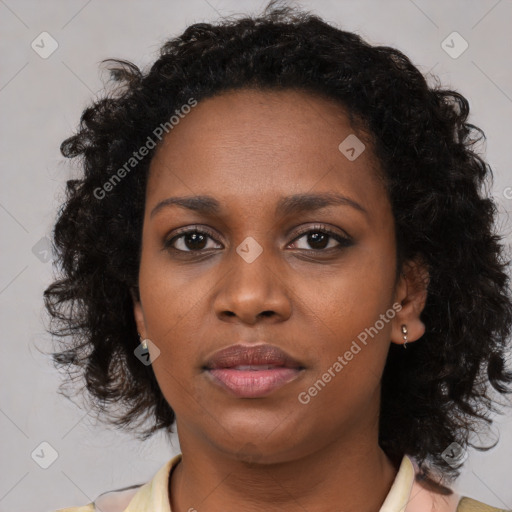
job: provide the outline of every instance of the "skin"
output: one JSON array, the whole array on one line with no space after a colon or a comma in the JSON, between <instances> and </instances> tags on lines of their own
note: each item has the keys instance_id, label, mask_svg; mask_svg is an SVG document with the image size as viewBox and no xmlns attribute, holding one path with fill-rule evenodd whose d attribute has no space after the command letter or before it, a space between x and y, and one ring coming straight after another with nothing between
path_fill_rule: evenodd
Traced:
<instances>
[{"instance_id":1,"label":"skin","mask_svg":"<svg viewBox=\"0 0 512 512\"><path fill-rule=\"evenodd\" d=\"M302 91L260 91L247 89L228 92L202 101L169 133L153 158L147 186L139 282L140 302L134 299L134 312L140 336L150 339L161 352L152 365L161 390L175 413L182 457L169 482L172 512L244 510L332 512L334 502L345 512L378 511L388 493L398 469L377 444L381 378L390 343L404 343L400 325L407 324L409 344L422 336L426 328L419 317L426 301L425 269L416 261L407 262L397 280L394 218L370 143L355 161L350 161L337 149L341 141L354 132L341 105ZM305 366L299 377L264 398L239 398L212 384L202 367L213 352L239 342L268 342L286 351ZM313 385L362 332L394 305L402 308L307 405L296 398ZM279 199L293 194L335 192L348 197L364 208L365 212L346 204L280 216L274 212ZM221 203L219 214L204 214L174 205L149 215L159 202L169 197L211 195ZM315 246L301 229L316 231L315 223L352 239L352 245L342 247L332 236ZM174 241L175 252L163 245L181 228L209 229L214 236L199 243L186 236ZM250 264L235 249L250 235L264 251Z\"/></svg>"}]
</instances>

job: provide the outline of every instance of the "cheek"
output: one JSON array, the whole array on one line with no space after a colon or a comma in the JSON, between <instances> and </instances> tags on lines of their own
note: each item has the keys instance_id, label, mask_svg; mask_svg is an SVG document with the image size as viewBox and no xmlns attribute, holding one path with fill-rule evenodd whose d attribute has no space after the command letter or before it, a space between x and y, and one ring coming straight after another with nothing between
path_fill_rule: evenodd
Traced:
<instances>
[{"instance_id":1,"label":"cheek","mask_svg":"<svg viewBox=\"0 0 512 512\"><path fill-rule=\"evenodd\" d=\"M194 320L196 310L200 307L201 299L207 291L190 281L185 274L171 269L171 264L165 262L165 255L147 256L143 254L139 277L140 292L148 336L160 352L152 365L158 384L171 406L187 393L185 386L185 371L197 364L197 346L193 342L200 339L198 326L202 325Z\"/></svg>"},{"instance_id":2,"label":"cheek","mask_svg":"<svg viewBox=\"0 0 512 512\"><path fill-rule=\"evenodd\" d=\"M209 288L213 282L213 275L208 278L197 278L197 271L193 266L184 262L180 263L173 262L169 253L158 248L154 242L148 244L143 251L139 276L139 283L147 327L153 337L163 343L173 339L173 335L185 328L188 319L200 305L207 295ZM203 277L207 277L210 273L206 272Z\"/></svg>"},{"instance_id":3,"label":"cheek","mask_svg":"<svg viewBox=\"0 0 512 512\"><path fill-rule=\"evenodd\" d=\"M379 315L384 313L390 308L393 290L395 263L393 251L360 248L356 251L340 265L335 269L317 280L313 289L308 279L304 280L297 291L297 295L308 299L304 301L325 327L325 334L338 338L341 344L355 337L366 328L371 326L379 319Z\"/></svg>"},{"instance_id":4,"label":"cheek","mask_svg":"<svg viewBox=\"0 0 512 512\"><path fill-rule=\"evenodd\" d=\"M208 316L212 312L207 310L208 299L219 278L218 274L205 267L203 272L199 272L191 266L171 264L170 257L163 252L159 253L154 248L152 253L148 250L142 257L139 279L140 290L144 311L144 317L149 337L161 352L152 365L159 386L166 400L178 415L185 417L194 411L198 414L204 410L200 407L201 397L199 391L195 389L197 373L198 355L205 349L200 345L205 338L205 322L209 321Z\"/></svg>"},{"instance_id":5,"label":"cheek","mask_svg":"<svg viewBox=\"0 0 512 512\"><path fill-rule=\"evenodd\" d=\"M358 403L366 404L378 386L389 348L391 325L391 321L395 313L391 306L395 264L393 247L388 246L386 251L384 246L379 250L359 250L332 274L323 278L314 289L297 291L304 296L310 296L307 305L311 313L311 318L315 325L316 343L319 348L317 366L313 380L321 379L324 374L329 371L337 376L331 379L327 374L324 380L330 381L322 392L323 397L319 402L338 404L342 403L349 407Z\"/></svg>"}]
</instances>

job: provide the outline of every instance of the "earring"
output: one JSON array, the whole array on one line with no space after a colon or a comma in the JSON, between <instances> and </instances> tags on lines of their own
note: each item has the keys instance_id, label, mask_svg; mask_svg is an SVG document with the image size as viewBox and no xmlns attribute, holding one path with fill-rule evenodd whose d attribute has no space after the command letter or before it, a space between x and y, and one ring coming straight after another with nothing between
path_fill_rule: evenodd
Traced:
<instances>
[{"instance_id":1,"label":"earring","mask_svg":"<svg viewBox=\"0 0 512 512\"><path fill-rule=\"evenodd\" d=\"M143 349L146 350L148 349L147 340L147 339L142 340L140 333L138 333L139 340L141 344Z\"/></svg>"},{"instance_id":2,"label":"earring","mask_svg":"<svg viewBox=\"0 0 512 512\"><path fill-rule=\"evenodd\" d=\"M407 341L408 338L407 337L408 332L407 327L404 323L402 326L401 324L401 329L404 341L404 342L403 346L405 350L406 349Z\"/></svg>"}]
</instances>

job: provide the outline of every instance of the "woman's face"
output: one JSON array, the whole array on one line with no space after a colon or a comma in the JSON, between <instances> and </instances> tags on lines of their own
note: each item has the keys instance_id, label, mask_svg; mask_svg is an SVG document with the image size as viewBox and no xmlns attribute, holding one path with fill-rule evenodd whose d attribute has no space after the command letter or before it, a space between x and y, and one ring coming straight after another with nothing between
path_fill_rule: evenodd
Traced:
<instances>
[{"instance_id":1,"label":"woman's face","mask_svg":"<svg viewBox=\"0 0 512 512\"><path fill-rule=\"evenodd\" d=\"M409 342L422 335L421 323L406 302L406 287L402 278L395 287L396 252L393 213L383 185L377 178L371 146L362 147L339 104L301 92L240 90L203 100L176 124L152 160L147 186L139 283L141 301L134 304L139 333L152 341L153 369L164 396L176 414L180 443L199 442L242 459L262 458L269 462L289 460L311 453L339 439L368 438L378 424L380 382L390 342L401 343L400 324L409 323ZM253 346L266 343L285 351L297 363L293 369L232 369L214 370L207 364L216 351L237 344ZM170 198L191 198L207 195L210 200L199 203L157 205ZM198 233L181 236L183 230ZM214 375L224 377L224 385Z\"/></svg>"}]
</instances>

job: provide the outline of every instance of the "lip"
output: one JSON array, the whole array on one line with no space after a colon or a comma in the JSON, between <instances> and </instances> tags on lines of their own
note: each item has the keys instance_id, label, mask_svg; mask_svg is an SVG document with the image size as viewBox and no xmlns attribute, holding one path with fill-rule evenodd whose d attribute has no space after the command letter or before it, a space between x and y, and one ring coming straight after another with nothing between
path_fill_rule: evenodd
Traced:
<instances>
[{"instance_id":1,"label":"lip","mask_svg":"<svg viewBox=\"0 0 512 512\"><path fill-rule=\"evenodd\" d=\"M236 344L216 352L207 362L203 368L215 384L239 397L246 398L254 398L266 396L270 394L300 376L304 369L301 363L278 347L267 344L252 345Z\"/></svg>"},{"instance_id":2,"label":"lip","mask_svg":"<svg viewBox=\"0 0 512 512\"><path fill-rule=\"evenodd\" d=\"M301 368L302 364L277 346L264 343L247 345L241 343L229 346L214 353L212 357L206 362L205 367L208 369L231 368L242 365L269 365L290 368Z\"/></svg>"}]
</instances>

